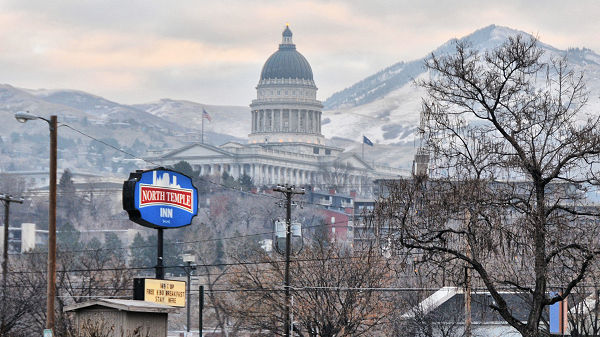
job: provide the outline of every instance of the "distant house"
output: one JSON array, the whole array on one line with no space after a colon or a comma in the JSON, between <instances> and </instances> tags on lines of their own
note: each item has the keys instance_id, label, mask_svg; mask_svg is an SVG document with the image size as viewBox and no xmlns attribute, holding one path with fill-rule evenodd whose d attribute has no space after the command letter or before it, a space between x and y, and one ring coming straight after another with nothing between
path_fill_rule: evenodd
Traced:
<instances>
[{"instance_id":1,"label":"distant house","mask_svg":"<svg viewBox=\"0 0 600 337\"><path fill-rule=\"evenodd\" d=\"M455 337L463 336L465 325L465 296L462 288L452 287L443 287L407 311L402 317L404 329L415 330L415 335L419 335L417 330L426 329L434 336ZM489 336L516 337L521 335L511 326L494 310L489 306L495 303L488 291L476 291L471 293L471 327L473 336ZM522 322L526 321L530 306L530 300L528 296L517 292L506 291L501 293L513 315ZM542 320L548 323L548 311L543 314Z\"/></svg>"},{"instance_id":2,"label":"distant house","mask_svg":"<svg viewBox=\"0 0 600 337\"><path fill-rule=\"evenodd\" d=\"M351 215L335 210L324 209L319 211L324 217L325 227L327 232L330 239L342 243L353 243L353 232L352 219Z\"/></svg>"}]
</instances>

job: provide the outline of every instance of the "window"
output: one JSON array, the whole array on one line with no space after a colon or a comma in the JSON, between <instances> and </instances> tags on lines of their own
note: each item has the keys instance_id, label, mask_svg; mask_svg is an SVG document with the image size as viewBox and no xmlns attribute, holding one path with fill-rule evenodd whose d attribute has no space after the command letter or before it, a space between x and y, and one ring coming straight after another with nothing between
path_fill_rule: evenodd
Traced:
<instances>
[{"instance_id":1,"label":"window","mask_svg":"<svg viewBox=\"0 0 600 337\"><path fill-rule=\"evenodd\" d=\"M330 155L331 154L331 150L330 149L326 149L325 152L326 155Z\"/></svg>"},{"instance_id":2,"label":"window","mask_svg":"<svg viewBox=\"0 0 600 337\"><path fill-rule=\"evenodd\" d=\"M318 147L314 147L313 150L313 154L319 154L319 148Z\"/></svg>"}]
</instances>

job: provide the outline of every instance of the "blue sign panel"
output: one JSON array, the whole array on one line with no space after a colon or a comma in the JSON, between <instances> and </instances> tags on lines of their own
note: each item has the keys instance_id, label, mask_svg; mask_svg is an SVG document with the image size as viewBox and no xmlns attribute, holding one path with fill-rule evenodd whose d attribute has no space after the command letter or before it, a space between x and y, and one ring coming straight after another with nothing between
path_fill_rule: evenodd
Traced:
<instances>
[{"instance_id":1,"label":"blue sign panel","mask_svg":"<svg viewBox=\"0 0 600 337\"><path fill-rule=\"evenodd\" d=\"M128 212L130 220L147 227L156 228L176 228L189 225L193 217L197 215L198 193L190 178L182 173L162 168L158 168L150 171L139 171L130 174L129 180L124 182L123 193L123 208Z\"/></svg>"}]
</instances>

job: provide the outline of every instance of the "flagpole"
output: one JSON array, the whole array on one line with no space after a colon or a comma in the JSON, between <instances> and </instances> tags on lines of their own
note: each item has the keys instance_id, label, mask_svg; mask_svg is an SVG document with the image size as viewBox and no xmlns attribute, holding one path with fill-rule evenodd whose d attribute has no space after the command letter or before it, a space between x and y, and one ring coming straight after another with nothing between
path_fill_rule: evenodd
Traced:
<instances>
[{"instance_id":1,"label":"flagpole","mask_svg":"<svg viewBox=\"0 0 600 337\"><path fill-rule=\"evenodd\" d=\"M364 162L364 143L365 143L364 139L364 135L362 135L363 137L361 145L362 151L362 159Z\"/></svg>"},{"instance_id":2,"label":"flagpole","mask_svg":"<svg viewBox=\"0 0 600 337\"><path fill-rule=\"evenodd\" d=\"M204 120L205 118L204 113L204 109L203 107L202 116L202 124L201 139L201 143L204 144Z\"/></svg>"}]
</instances>

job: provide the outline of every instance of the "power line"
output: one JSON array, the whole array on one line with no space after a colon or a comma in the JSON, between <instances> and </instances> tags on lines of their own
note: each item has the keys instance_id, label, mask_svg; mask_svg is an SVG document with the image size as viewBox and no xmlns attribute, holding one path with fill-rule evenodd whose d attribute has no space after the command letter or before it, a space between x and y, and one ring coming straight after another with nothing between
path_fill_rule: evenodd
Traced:
<instances>
[{"instance_id":1,"label":"power line","mask_svg":"<svg viewBox=\"0 0 600 337\"><path fill-rule=\"evenodd\" d=\"M302 258L290 259L290 263L309 262L321 262L325 261L327 262L341 260L347 260L365 258L384 258L379 255L360 255L358 256L340 256L317 258ZM206 264L196 264L195 267L213 267L236 266L271 264L276 264L285 263L285 260L265 260L261 261L246 261L230 262ZM145 267L132 267L98 268L77 269L65 270L57 270L57 273L77 273L92 272L96 271L100 272L109 271L138 270L147 270L154 269L156 266L149 266ZM14 274L44 274L44 271L10 271ZM169 266L165 266L164 268L172 269L185 267L181 265L173 265Z\"/></svg>"},{"instance_id":2,"label":"power line","mask_svg":"<svg viewBox=\"0 0 600 337\"><path fill-rule=\"evenodd\" d=\"M264 232L233 236L221 238L215 238L186 241L180 241L165 243L165 245L182 245L217 241L224 240L235 240L249 237L267 235L276 233L276 230ZM105 250L113 251L116 250L139 249L156 247L155 243L148 245L124 247L104 248L91 249L71 250L59 250L60 253L74 253L97 252ZM337 221L331 224L327 223L302 227L303 231L314 228L320 227L333 226L348 223L345 221ZM30 252L26 253L11 253L8 255L39 255L48 254L45 252Z\"/></svg>"},{"instance_id":3,"label":"power line","mask_svg":"<svg viewBox=\"0 0 600 337\"><path fill-rule=\"evenodd\" d=\"M61 126L64 126L82 135L100 143L113 149L129 156L135 159L157 166L162 166L158 164L116 147L88 134L69 125L65 123L61 123ZM198 176L197 178L205 182L233 191L240 193L247 194L253 196L268 197L279 200L276 196L268 194L258 194L241 190L228 186L224 184L215 182L209 179L204 176ZM358 187L364 185L358 184L349 184L346 186L354 186ZM321 186L326 186L326 184L317 184ZM316 184L307 184L310 185L318 185ZM364 117L370 117L365 115Z\"/></svg>"},{"instance_id":4,"label":"power line","mask_svg":"<svg viewBox=\"0 0 600 337\"><path fill-rule=\"evenodd\" d=\"M160 166L160 165L139 157L122 149L116 147L101 140L90 135L71 126L65 123L61 123L60 126L64 126L78 133L95 141L113 149L125 154L135 159L141 160L148 163L155 165Z\"/></svg>"}]
</instances>

